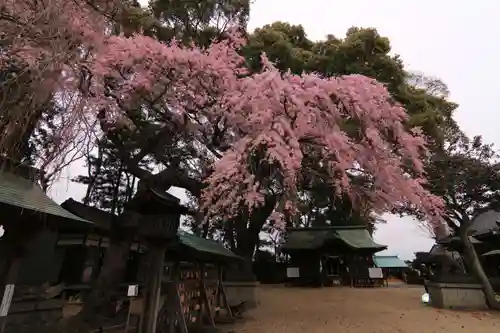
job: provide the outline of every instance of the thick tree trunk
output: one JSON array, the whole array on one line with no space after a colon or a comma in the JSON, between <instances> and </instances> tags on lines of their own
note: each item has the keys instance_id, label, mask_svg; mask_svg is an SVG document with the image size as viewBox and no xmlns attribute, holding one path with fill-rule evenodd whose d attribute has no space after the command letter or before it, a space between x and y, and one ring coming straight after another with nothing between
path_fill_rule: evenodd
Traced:
<instances>
[{"instance_id":1,"label":"thick tree trunk","mask_svg":"<svg viewBox=\"0 0 500 333\"><path fill-rule=\"evenodd\" d=\"M233 221L236 233L236 244L235 253L244 258L244 262L240 265L242 270L240 278L247 280L251 279L254 280L255 278L252 271L252 261L256 246L259 244L259 235L267 219L274 209L276 204L276 197L272 196L269 196L261 207L256 208L249 217L243 214L237 220Z\"/></svg>"},{"instance_id":2,"label":"thick tree trunk","mask_svg":"<svg viewBox=\"0 0 500 333\"><path fill-rule=\"evenodd\" d=\"M80 313L63 323L63 332L83 332L88 333L90 328L98 327L102 323L109 311L109 304L119 285L122 280L131 244L130 240L110 240L110 244L105 254L101 271L93 286L91 293L85 298L83 307Z\"/></svg>"},{"instance_id":3,"label":"thick tree trunk","mask_svg":"<svg viewBox=\"0 0 500 333\"><path fill-rule=\"evenodd\" d=\"M243 242L240 240L238 240L239 245L235 248L234 252L238 255L244 259L239 265L238 269L232 270L228 270L227 275L231 280L242 281L254 281L255 277L253 273L252 265L254 252L256 244L252 245L253 241Z\"/></svg>"},{"instance_id":4,"label":"thick tree trunk","mask_svg":"<svg viewBox=\"0 0 500 333\"><path fill-rule=\"evenodd\" d=\"M484 271L479 258L471 241L467 232L467 228L465 226L460 229L460 237L464 245L463 251L467 261L468 261L468 265L474 275L477 279L480 284L482 285L487 304L491 309L500 310L500 304L496 300L494 291L489 280Z\"/></svg>"}]
</instances>

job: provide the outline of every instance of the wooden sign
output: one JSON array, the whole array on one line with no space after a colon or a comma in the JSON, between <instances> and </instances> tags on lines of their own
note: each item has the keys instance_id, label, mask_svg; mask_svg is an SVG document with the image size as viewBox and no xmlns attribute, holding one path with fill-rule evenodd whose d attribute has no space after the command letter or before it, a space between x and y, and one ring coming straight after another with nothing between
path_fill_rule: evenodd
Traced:
<instances>
[{"instance_id":1,"label":"wooden sign","mask_svg":"<svg viewBox=\"0 0 500 333\"><path fill-rule=\"evenodd\" d=\"M368 267L369 273L369 277L373 279L382 279L383 277L383 273L381 268L375 267L370 267L369 269Z\"/></svg>"},{"instance_id":2,"label":"wooden sign","mask_svg":"<svg viewBox=\"0 0 500 333\"><path fill-rule=\"evenodd\" d=\"M13 284L9 284L5 286L5 288L3 298L0 307L0 317L4 317L7 316L12 300L12 298L14 293L14 289L15 285Z\"/></svg>"},{"instance_id":3,"label":"wooden sign","mask_svg":"<svg viewBox=\"0 0 500 333\"><path fill-rule=\"evenodd\" d=\"M290 278L299 278L300 276L300 272L298 267L288 267L287 270L287 277Z\"/></svg>"},{"instance_id":4,"label":"wooden sign","mask_svg":"<svg viewBox=\"0 0 500 333\"><path fill-rule=\"evenodd\" d=\"M129 297L134 297L138 296L138 285L130 285L128 286L127 295Z\"/></svg>"}]
</instances>

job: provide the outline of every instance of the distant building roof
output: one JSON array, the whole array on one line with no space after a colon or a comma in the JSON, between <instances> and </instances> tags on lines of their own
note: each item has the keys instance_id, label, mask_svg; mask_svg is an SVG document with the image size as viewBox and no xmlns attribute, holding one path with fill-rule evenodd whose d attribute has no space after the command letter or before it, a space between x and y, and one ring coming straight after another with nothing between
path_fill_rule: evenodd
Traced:
<instances>
[{"instance_id":1,"label":"distant building roof","mask_svg":"<svg viewBox=\"0 0 500 333\"><path fill-rule=\"evenodd\" d=\"M340 240L353 249L361 249L379 251L386 249L386 246L375 243L367 229L362 226L341 226L335 227L314 228L291 228L287 229L287 234L285 243L283 247L283 252L298 250L315 250L321 248L329 241Z\"/></svg>"},{"instance_id":2,"label":"distant building roof","mask_svg":"<svg viewBox=\"0 0 500 333\"><path fill-rule=\"evenodd\" d=\"M477 232L483 232L489 230L499 230L499 223L497 223L500 219L500 212L494 211L495 210L490 210L479 215L473 220L469 228L469 229L473 230Z\"/></svg>"},{"instance_id":3,"label":"distant building roof","mask_svg":"<svg viewBox=\"0 0 500 333\"><path fill-rule=\"evenodd\" d=\"M378 255L373 257L374 262L376 266L376 267L383 268L403 268L408 267L408 265L396 255L395 256L391 256L387 255L387 256Z\"/></svg>"}]
</instances>

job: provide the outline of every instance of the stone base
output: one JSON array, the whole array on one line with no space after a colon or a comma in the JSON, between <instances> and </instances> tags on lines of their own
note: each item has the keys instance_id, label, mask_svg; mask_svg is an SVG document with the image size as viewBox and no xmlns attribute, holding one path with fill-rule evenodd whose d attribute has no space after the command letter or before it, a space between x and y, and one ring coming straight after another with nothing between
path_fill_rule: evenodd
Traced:
<instances>
[{"instance_id":1,"label":"stone base","mask_svg":"<svg viewBox=\"0 0 500 333\"><path fill-rule=\"evenodd\" d=\"M484 310L488 309L485 297L481 285L477 284L450 283L442 282L432 282L426 281L425 284L427 287L430 298L430 302L434 307L439 308L457 309Z\"/></svg>"},{"instance_id":2,"label":"stone base","mask_svg":"<svg viewBox=\"0 0 500 333\"><path fill-rule=\"evenodd\" d=\"M224 282L224 284L229 304L232 305L237 304L244 301L246 305L247 309L252 309L256 307L257 303L255 293L256 286L258 285L258 282L250 281L239 281L237 282Z\"/></svg>"}]
</instances>

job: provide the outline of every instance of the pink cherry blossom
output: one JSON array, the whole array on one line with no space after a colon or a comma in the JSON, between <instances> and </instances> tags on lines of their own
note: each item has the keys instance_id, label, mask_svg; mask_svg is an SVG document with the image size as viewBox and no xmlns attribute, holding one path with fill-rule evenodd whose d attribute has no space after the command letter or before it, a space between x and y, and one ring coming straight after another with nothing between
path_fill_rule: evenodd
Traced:
<instances>
[{"instance_id":1,"label":"pink cherry blossom","mask_svg":"<svg viewBox=\"0 0 500 333\"><path fill-rule=\"evenodd\" d=\"M418 130L408 131L405 126L408 116L404 108L393 100L384 86L373 79L360 75L325 78L315 74L296 75L289 73L282 74L262 55L263 70L250 76L244 69L244 60L238 51L244 41L234 34L225 40L215 41L206 49L180 45L174 41L167 44L139 34L130 37L111 35L109 17L96 10L96 6L106 13L120 11L119 1L93 1L93 7L83 0L54 0L41 12L33 0L4 0L8 4L1 8L3 17L7 15L15 20L0 19L0 28L11 43L0 56L0 69L12 58L41 73L38 83L41 87L45 76L60 77L44 87L62 93L72 92L79 101L72 110L76 119L96 118L99 109L106 108L108 117L117 124L126 124L130 114L126 109L138 110L145 100L154 100L163 119L186 132L186 138L201 138L222 120L229 128L222 157L213 163L213 171L207 179L201 200L208 213L207 219L217 216L228 219L238 214L243 206L251 210L263 204L272 186L278 191L279 201L272 216L281 226L283 216L297 214L297 195L300 191L299 175L306 171L303 163L306 147L316 150L323 166L329 166L325 181L334 185L337 194L349 193L355 202L358 197L369 198L378 212L385 212L403 204L415 205L431 221L439 220L443 201L424 189L423 157L427 154L425 139ZM353 185L350 175L354 170L369 175L372 185L364 188ZM82 88L81 77L83 67L92 74L90 82ZM183 114L201 120L186 130ZM106 80L114 79L114 99L107 93ZM354 131L346 130L346 121L356 125ZM266 164L269 174L255 170ZM262 155L260 161L255 161L256 152ZM66 137L72 132L65 129Z\"/></svg>"}]
</instances>

